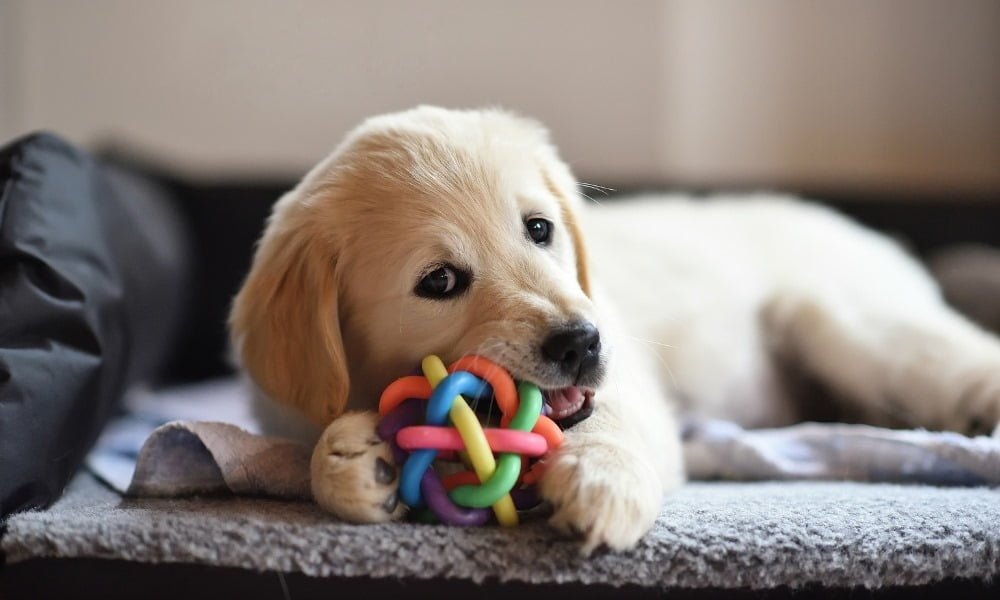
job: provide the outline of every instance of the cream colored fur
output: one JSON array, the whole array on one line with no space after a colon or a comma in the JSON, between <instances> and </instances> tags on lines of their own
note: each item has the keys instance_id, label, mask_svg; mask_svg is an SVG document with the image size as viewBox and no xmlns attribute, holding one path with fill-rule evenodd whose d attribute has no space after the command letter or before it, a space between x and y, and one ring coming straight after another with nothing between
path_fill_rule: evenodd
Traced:
<instances>
[{"instance_id":1,"label":"cream colored fur","mask_svg":"<svg viewBox=\"0 0 1000 600\"><path fill-rule=\"evenodd\" d=\"M366 523L398 518L403 511L393 503L396 481L377 475L376 463L389 455L375 435L373 411L382 387L434 352L450 361L466 353L483 353L509 368L516 377L554 388L571 384L541 368L537 348L550 329L573 318L591 319L600 328L607 374L596 392L594 415L567 432L567 442L549 463L540 491L554 505L553 526L583 536L585 552L603 544L615 549L630 547L648 530L663 504L664 495L684 481L674 411L681 409L758 426L794 423L810 398L797 397L788 372L805 373L831 390L844 410L870 422L968 431L994 425L1000 417L1000 344L946 307L928 275L891 242L817 206L769 195L693 200L682 197L650 197L599 205L581 202L577 184L539 124L499 111L454 111L425 107L367 120L277 204L231 318L234 345L243 367L266 397L307 418L293 428L301 436L321 433L313 458L313 490L317 502L342 518ZM428 266L444 261L462 263L474 274L465 295L442 302L416 297L412 289ZM552 247L542 249L528 242L521 225L526 215L542 215L556 224ZM288 431L300 418L270 410L270 420Z\"/></svg>"}]
</instances>

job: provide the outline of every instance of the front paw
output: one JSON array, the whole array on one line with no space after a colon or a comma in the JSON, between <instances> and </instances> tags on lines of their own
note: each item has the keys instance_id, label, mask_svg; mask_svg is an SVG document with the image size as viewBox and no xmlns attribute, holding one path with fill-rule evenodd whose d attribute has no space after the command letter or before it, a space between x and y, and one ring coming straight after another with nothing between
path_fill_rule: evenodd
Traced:
<instances>
[{"instance_id":1,"label":"front paw","mask_svg":"<svg viewBox=\"0 0 1000 600\"><path fill-rule=\"evenodd\" d=\"M321 436L314 450L311 461L311 486L315 501L323 508L344 520L360 523L374 523L400 519L405 513L405 508L397 499L398 471L393 462L389 446L376 435L377 414L372 413L347 413L331 423Z\"/></svg>"},{"instance_id":2,"label":"front paw","mask_svg":"<svg viewBox=\"0 0 1000 600\"><path fill-rule=\"evenodd\" d=\"M623 550L634 546L652 526L663 503L663 485L654 469L647 460L622 443L594 436L577 435L560 448L547 466L540 484L540 494L554 506L554 513L550 520L551 525L565 532L583 536L582 552L588 554L601 545L615 550Z\"/></svg>"}]
</instances>

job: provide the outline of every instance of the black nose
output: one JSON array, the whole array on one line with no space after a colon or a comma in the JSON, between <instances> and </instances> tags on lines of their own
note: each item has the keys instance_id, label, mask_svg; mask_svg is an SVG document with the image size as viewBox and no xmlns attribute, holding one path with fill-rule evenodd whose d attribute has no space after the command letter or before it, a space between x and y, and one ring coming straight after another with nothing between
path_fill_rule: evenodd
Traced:
<instances>
[{"instance_id":1,"label":"black nose","mask_svg":"<svg viewBox=\"0 0 1000 600\"><path fill-rule=\"evenodd\" d=\"M542 353L545 358L557 364L562 372L569 375L573 375L578 379L584 376L597 367L601 345L599 331L593 324L584 321L575 323L569 327L553 331L542 343Z\"/></svg>"}]
</instances>

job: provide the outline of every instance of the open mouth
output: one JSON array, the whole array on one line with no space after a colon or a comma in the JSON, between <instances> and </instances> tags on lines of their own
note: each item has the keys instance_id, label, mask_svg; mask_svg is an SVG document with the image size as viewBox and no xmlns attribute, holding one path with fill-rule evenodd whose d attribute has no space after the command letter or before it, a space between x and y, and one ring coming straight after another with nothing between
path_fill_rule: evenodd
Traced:
<instances>
[{"instance_id":1,"label":"open mouth","mask_svg":"<svg viewBox=\"0 0 1000 600\"><path fill-rule=\"evenodd\" d=\"M542 390L544 401L541 413L553 420L564 430L569 428L584 420L590 416L594 407L594 391L589 389L575 386L546 390ZM473 399L472 406L484 423L493 426L499 426L500 413L493 398L487 398L485 402L480 399Z\"/></svg>"},{"instance_id":2,"label":"open mouth","mask_svg":"<svg viewBox=\"0 0 1000 600\"><path fill-rule=\"evenodd\" d=\"M589 389L576 386L571 386L557 389L543 391L545 402L542 412L558 423L562 429L567 429L589 417L593 410L594 391Z\"/></svg>"},{"instance_id":3,"label":"open mouth","mask_svg":"<svg viewBox=\"0 0 1000 600\"><path fill-rule=\"evenodd\" d=\"M573 385L559 388L548 388L537 384L543 396L542 414L558 424L561 429L565 430L577 424L591 416L595 406L595 392L593 388ZM471 407L477 414L484 425L497 426L501 420L501 415L497 407L496 401L490 393L484 396L470 397ZM414 374L419 374L420 370L415 370Z\"/></svg>"}]
</instances>

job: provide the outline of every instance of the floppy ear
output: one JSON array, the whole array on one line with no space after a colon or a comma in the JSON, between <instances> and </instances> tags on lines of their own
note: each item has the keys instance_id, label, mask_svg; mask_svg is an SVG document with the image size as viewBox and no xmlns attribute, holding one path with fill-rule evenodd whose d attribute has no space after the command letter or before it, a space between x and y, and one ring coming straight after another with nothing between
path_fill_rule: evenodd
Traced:
<instances>
[{"instance_id":1,"label":"floppy ear","mask_svg":"<svg viewBox=\"0 0 1000 600\"><path fill-rule=\"evenodd\" d=\"M572 240L576 262L577 276L579 284L584 294L590 297L591 293L589 279L587 253L583 235L577 217L576 209L567 201L561 198L560 201L562 212L562 216Z\"/></svg>"},{"instance_id":2,"label":"floppy ear","mask_svg":"<svg viewBox=\"0 0 1000 600\"><path fill-rule=\"evenodd\" d=\"M591 296L586 248L581 228L579 224L577 202L571 201L563 190L557 184L548 170L543 169L543 178L548 189L557 199L560 205L562 219L566 226L573 245L578 282L583 292L589 297ZM559 179L563 180L568 178L570 185L576 185L567 171L566 176ZM562 181L563 185L566 186L566 181Z\"/></svg>"},{"instance_id":3,"label":"floppy ear","mask_svg":"<svg viewBox=\"0 0 1000 600\"><path fill-rule=\"evenodd\" d=\"M293 190L278 202L256 252L251 270L235 299L230 317L231 337L242 366L254 381L273 400L296 408L318 425L325 426L343 411L348 396L349 380L338 315L338 271L334 244L322 236Z\"/></svg>"}]
</instances>

